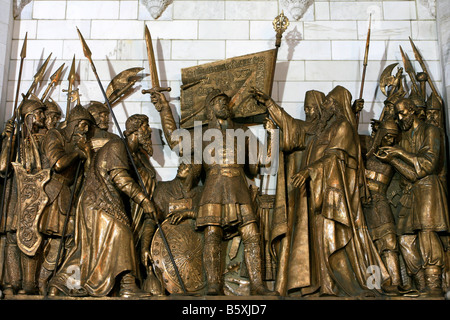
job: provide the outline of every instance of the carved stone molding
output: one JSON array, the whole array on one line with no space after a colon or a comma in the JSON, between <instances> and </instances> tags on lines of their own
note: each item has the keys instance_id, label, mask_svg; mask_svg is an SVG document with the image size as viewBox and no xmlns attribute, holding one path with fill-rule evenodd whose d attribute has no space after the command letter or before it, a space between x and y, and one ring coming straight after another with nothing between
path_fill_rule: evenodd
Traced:
<instances>
[{"instance_id":1,"label":"carved stone molding","mask_svg":"<svg viewBox=\"0 0 450 320\"><path fill-rule=\"evenodd\" d=\"M296 20L298 20L302 17L309 7L313 4L314 0L280 0L281 5L286 11L290 13L291 17Z\"/></svg>"},{"instance_id":2,"label":"carved stone molding","mask_svg":"<svg viewBox=\"0 0 450 320\"><path fill-rule=\"evenodd\" d=\"M154 19L158 19L169 5L173 3L173 0L139 0L140 4L144 6L150 13L151 15Z\"/></svg>"},{"instance_id":3,"label":"carved stone molding","mask_svg":"<svg viewBox=\"0 0 450 320\"><path fill-rule=\"evenodd\" d=\"M13 14L14 18L17 18L21 13L24 7L32 1L33 0L13 0Z\"/></svg>"}]
</instances>

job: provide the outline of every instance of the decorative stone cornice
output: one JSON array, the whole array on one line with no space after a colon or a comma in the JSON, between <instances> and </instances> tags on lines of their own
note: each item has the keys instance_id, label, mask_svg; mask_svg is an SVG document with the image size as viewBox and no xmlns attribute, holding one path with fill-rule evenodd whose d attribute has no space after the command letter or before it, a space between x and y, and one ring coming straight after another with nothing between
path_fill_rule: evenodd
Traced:
<instances>
[{"instance_id":1,"label":"decorative stone cornice","mask_svg":"<svg viewBox=\"0 0 450 320\"><path fill-rule=\"evenodd\" d=\"M173 0L139 0L140 4L144 6L150 13L151 15L154 19L158 19L169 5L173 3Z\"/></svg>"},{"instance_id":2,"label":"decorative stone cornice","mask_svg":"<svg viewBox=\"0 0 450 320\"><path fill-rule=\"evenodd\" d=\"M283 8L289 13L294 20L299 20L304 14L310 6L312 4L313 4L314 0L280 0L280 3Z\"/></svg>"},{"instance_id":3,"label":"decorative stone cornice","mask_svg":"<svg viewBox=\"0 0 450 320\"><path fill-rule=\"evenodd\" d=\"M21 13L24 7L32 1L33 0L13 0L13 14L14 18L17 18Z\"/></svg>"}]
</instances>

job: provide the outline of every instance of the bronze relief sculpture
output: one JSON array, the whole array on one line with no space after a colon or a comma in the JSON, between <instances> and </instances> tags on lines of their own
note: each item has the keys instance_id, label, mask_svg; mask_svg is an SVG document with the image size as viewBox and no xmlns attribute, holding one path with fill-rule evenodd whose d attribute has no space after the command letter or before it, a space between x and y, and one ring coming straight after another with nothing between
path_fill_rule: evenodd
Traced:
<instances>
[{"instance_id":1,"label":"bronze relief sculpture","mask_svg":"<svg viewBox=\"0 0 450 320\"><path fill-rule=\"evenodd\" d=\"M362 95L370 36L369 28L360 95L353 102L351 92L338 84L328 94L311 89L304 94L305 119L295 119L271 98L277 52L283 32L289 24L282 14L274 24L277 31L275 49L182 69L181 118L178 122L165 93L172 89L160 86L149 28L145 32L152 88L141 92L150 94L150 101L159 113L165 142L177 155L180 164L173 180L160 181L153 163L152 131L148 115L131 114L122 132L111 106L131 93L142 68L130 68L118 74L104 91L100 81L87 43L79 32L84 53L99 83L105 102L93 101L82 107L76 83L74 60L68 78L66 118L61 122L61 109L48 95L62 77L62 65L53 75L41 99L33 94L44 73L48 61L38 70L33 83L4 129L0 159L0 173L3 178L1 232L6 241L2 289L7 298L24 295L40 295L44 297L111 297L149 299L153 296L259 296L270 299L333 297L370 298L399 297L403 298L442 297L449 288L449 221L446 172L447 152L443 101L436 90L420 54L412 42L413 51L423 70L417 74L401 47L404 67L392 74L397 63L387 66L381 74L380 89L386 97L383 111L378 119L372 119L372 134L364 137L357 132L364 106ZM276 180L276 194L266 194L262 186L256 187L255 176L261 180L272 174ZM403 70L412 78L410 91L405 84ZM119 130L117 135L109 131L110 118ZM257 128L262 128L263 143L255 137Z\"/></svg>"}]
</instances>

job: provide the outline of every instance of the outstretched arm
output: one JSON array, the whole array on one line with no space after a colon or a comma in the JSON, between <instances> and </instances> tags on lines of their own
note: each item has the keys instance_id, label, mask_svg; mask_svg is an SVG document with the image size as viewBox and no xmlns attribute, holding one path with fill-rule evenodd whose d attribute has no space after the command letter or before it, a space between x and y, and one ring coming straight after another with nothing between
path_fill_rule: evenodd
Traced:
<instances>
[{"instance_id":1,"label":"outstretched arm","mask_svg":"<svg viewBox=\"0 0 450 320\"><path fill-rule=\"evenodd\" d=\"M153 92L151 95L151 101L154 105L156 109L160 114L161 121L163 129L164 135L169 145L172 150L179 144L179 140L174 140L173 135L174 131L178 129L172 113L168 102L165 96L162 92Z\"/></svg>"}]
</instances>

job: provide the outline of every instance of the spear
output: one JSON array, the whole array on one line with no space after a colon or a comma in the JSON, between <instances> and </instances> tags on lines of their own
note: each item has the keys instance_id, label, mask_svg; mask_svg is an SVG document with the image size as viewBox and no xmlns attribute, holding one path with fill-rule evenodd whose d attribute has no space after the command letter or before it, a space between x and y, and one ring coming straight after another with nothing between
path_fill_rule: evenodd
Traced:
<instances>
[{"instance_id":1,"label":"spear","mask_svg":"<svg viewBox=\"0 0 450 320\"><path fill-rule=\"evenodd\" d=\"M4 183L1 200L0 207L0 221L3 222L1 228L3 232L6 225L6 215L4 219L4 205L6 196L7 182L8 177L9 173L9 162L11 158L12 152L12 143L15 130L14 121L13 123L13 129L11 133L10 132L9 143L10 148L9 150L7 159L8 163L5 170ZM15 120L18 103L18 99L20 90L20 86L23 69L24 60L26 57L27 37L27 33L26 33L20 56L21 58L19 70L19 76L18 81L15 98L13 116L13 121ZM19 119L17 117L17 128L19 124Z\"/></svg>"},{"instance_id":2,"label":"spear","mask_svg":"<svg viewBox=\"0 0 450 320\"><path fill-rule=\"evenodd\" d=\"M40 100L43 102L47 96L51 88L53 88L58 82L61 76L63 68L65 64L64 62L60 67L50 78L50 80L51 80L42 96Z\"/></svg>"},{"instance_id":3,"label":"spear","mask_svg":"<svg viewBox=\"0 0 450 320\"><path fill-rule=\"evenodd\" d=\"M15 98L14 110L14 114L13 117L14 117L17 107L20 88L21 79L22 75L23 67L24 60L26 56L27 33L26 33L20 57L21 57L19 72L19 75L17 87Z\"/></svg>"},{"instance_id":4,"label":"spear","mask_svg":"<svg viewBox=\"0 0 450 320\"><path fill-rule=\"evenodd\" d=\"M362 99L366 72L368 63L368 57L370 41L371 25L371 13L370 15L369 22L369 26L367 36L365 50L365 54L363 62L363 67L362 80L360 89L360 93L359 98Z\"/></svg>"},{"instance_id":5,"label":"spear","mask_svg":"<svg viewBox=\"0 0 450 320\"><path fill-rule=\"evenodd\" d=\"M32 84L25 95L23 95L23 98L22 103L24 102L35 89L39 83L43 78L52 53L50 53L50 54L47 58L43 64L39 69L35 75L33 80ZM19 108L20 110L20 106L19 104Z\"/></svg>"},{"instance_id":6,"label":"spear","mask_svg":"<svg viewBox=\"0 0 450 320\"><path fill-rule=\"evenodd\" d=\"M427 80L429 84L431 89L438 99L441 104L443 104L443 103L442 99L437 91L437 90L432 81L430 75L422 57L420 53L413 42L410 36L409 38L410 42L416 59L419 63L420 64L423 71L423 72L427 74Z\"/></svg>"},{"instance_id":7,"label":"spear","mask_svg":"<svg viewBox=\"0 0 450 320\"><path fill-rule=\"evenodd\" d=\"M410 77L412 84L415 90L418 94L420 94L420 90L418 87L416 82L415 81L415 71L413 67L409 58L403 50L400 44L400 49L402 57L404 68Z\"/></svg>"},{"instance_id":8,"label":"spear","mask_svg":"<svg viewBox=\"0 0 450 320\"><path fill-rule=\"evenodd\" d=\"M68 90L64 89L61 91L66 92L68 93L66 109L65 119L62 125L63 128L66 125L68 116L70 111L72 99L72 94L73 88L75 81L75 54L72 61L71 67L68 78L69 83L68 86Z\"/></svg>"},{"instance_id":9,"label":"spear","mask_svg":"<svg viewBox=\"0 0 450 320\"><path fill-rule=\"evenodd\" d=\"M142 178L138 170L133 157L130 150L127 142L121 130L117 119L114 113L105 91L101 82L94 64L92 58L92 54L79 29L77 28L78 33L82 44L84 54L90 63L93 72L99 85L116 127L117 127L119 135L123 142L126 149L127 154L138 179L139 184L143 191L146 198L151 199L146 189ZM180 285L185 295L187 292L172 253L166 237L154 211L152 211L152 215L168 253L175 272Z\"/></svg>"}]
</instances>

